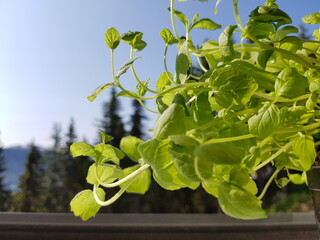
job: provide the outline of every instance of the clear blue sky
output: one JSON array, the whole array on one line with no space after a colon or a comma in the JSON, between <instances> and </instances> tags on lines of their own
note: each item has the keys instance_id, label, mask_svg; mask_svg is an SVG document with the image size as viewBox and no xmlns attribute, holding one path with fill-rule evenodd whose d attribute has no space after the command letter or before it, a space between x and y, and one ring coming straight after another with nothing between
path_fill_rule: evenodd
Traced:
<instances>
[{"instance_id":1,"label":"clear blue sky","mask_svg":"<svg viewBox=\"0 0 320 240\"><path fill-rule=\"evenodd\" d=\"M86 98L96 87L111 80L110 61L110 54L104 42L104 32L110 27L115 27L122 33L130 30L144 32L144 40L148 43L148 47L138 54L142 59L137 60L136 69L141 79L151 78L154 83L163 69L162 60L164 45L159 35L162 28L170 28L170 19L168 10L169 0L35 0L0 0L0 138L5 147L20 144L26 144L34 140L36 144L43 146L50 146L51 142L50 136L54 123L61 123L65 133L72 116L75 120L76 129L80 141L84 136L91 142L96 135L96 120L100 118L102 102L108 100L108 91L91 104ZM200 3L195 1L181 2L176 2L176 9L185 13L191 19L196 11L203 17L209 17L216 22L224 26L234 23L231 7L231 0L224 0L221 4L217 15L212 14L215 2L212 0L207 3ZM320 4L319 0L277 0L280 7L292 16L295 25L299 25L301 17L309 13L319 11ZM240 9L245 17L258 4L263 4L265 0L240 0ZM129 49L123 44L116 53L116 69L129 58ZM199 30L192 37L196 43L200 44L208 37L217 37L221 31L211 32L203 32ZM130 100L122 101L122 112L127 121L131 113L130 108ZM123 80L134 82L128 73ZM175 49L171 49L171 55L174 59ZM155 117L150 117L150 121L154 121Z\"/></svg>"}]
</instances>

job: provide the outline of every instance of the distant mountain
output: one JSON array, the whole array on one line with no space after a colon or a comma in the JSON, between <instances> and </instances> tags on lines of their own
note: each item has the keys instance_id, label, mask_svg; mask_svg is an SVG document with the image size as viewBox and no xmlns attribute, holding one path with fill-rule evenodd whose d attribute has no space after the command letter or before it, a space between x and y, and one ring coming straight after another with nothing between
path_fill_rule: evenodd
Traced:
<instances>
[{"instance_id":1,"label":"distant mountain","mask_svg":"<svg viewBox=\"0 0 320 240\"><path fill-rule=\"evenodd\" d=\"M25 147L17 146L15 147L5 148L3 152L3 155L5 159L5 166L6 170L4 174L5 180L5 182L8 188L12 191L18 190L17 189L17 187L19 183L19 179L20 177L23 173L25 168L25 164L27 159L27 156L30 150L29 147Z\"/></svg>"}]
</instances>

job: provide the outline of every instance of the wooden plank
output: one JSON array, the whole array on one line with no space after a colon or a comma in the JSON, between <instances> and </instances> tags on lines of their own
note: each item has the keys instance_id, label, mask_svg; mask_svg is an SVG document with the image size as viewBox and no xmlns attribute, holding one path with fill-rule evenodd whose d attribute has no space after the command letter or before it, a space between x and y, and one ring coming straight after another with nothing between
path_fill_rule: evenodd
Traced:
<instances>
[{"instance_id":1,"label":"wooden plank","mask_svg":"<svg viewBox=\"0 0 320 240\"><path fill-rule=\"evenodd\" d=\"M99 214L94 218L84 222L70 214L32 213L0 213L0 240L26 240L30 239L35 240L41 239L50 240L72 240L70 239L85 240L91 239L98 240L103 239L124 240L139 239L164 240L196 240L206 239L223 240L251 240L255 239L264 240L271 239L292 240L296 239L307 240L318 239L313 213L302 213L276 214L270 215L267 219L246 221L233 219L221 214Z\"/></svg>"}]
</instances>

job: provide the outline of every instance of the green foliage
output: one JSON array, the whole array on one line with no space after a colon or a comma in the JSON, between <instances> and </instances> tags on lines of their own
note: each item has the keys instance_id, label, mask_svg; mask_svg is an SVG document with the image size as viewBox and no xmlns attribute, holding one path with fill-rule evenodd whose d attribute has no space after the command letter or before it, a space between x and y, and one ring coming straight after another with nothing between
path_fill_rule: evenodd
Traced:
<instances>
[{"instance_id":1,"label":"green foliage","mask_svg":"<svg viewBox=\"0 0 320 240\"><path fill-rule=\"evenodd\" d=\"M309 14L302 18L302 21L308 24L319 24L320 22L320 13L311 13L313 14Z\"/></svg>"},{"instance_id":2,"label":"green foliage","mask_svg":"<svg viewBox=\"0 0 320 240\"><path fill-rule=\"evenodd\" d=\"M248 23L244 25L240 19L237 0L233 1L236 25L227 26L220 34L218 40L209 40L201 46L196 48L190 37L195 29L218 30L221 26L207 18L199 19L199 14L195 14L191 21L181 12L174 9L174 1L171 0L172 33L167 27L159 33L165 44L164 59L164 71L156 82L156 91L149 88L148 81L140 81L134 69L135 52L143 49L146 45L142 40L142 32L129 32L122 35L120 39L131 46L130 59L115 75L112 61L113 83L108 83L121 89L119 96L133 98L149 111L156 112L144 106L144 101L153 99L160 114L153 129L153 138L144 142L138 138L129 136L122 138L119 149L108 144L105 138L100 145L93 146L83 143L75 143L70 147L74 156L90 156L96 161L89 169L88 182L93 185L93 192L86 192L89 203L96 210L96 204L103 206L113 203L124 191L144 194L149 188L151 173L154 180L163 188L169 190L188 188L193 190L202 188L211 195L217 197L222 210L228 215L243 219L253 219L267 217L265 211L262 207L262 201L271 183L275 181L280 188L290 183L302 184L306 181L305 172L311 168L316 158L315 146L319 146L319 141L314 137L319 134L320 122L320 91L319 32L315 31L314 35L317 41L301 39L290 34L298 34L298 28L291 25L292 19L275 4L275 0L267 0L265 6L259 6L250 13ZM138 85L136 92L127 90L120 82L120 78L130 69ZM173 74L169 72L166 61L168 46L175 44L178 50ZM120 186L119 192L106 201L97 196L98 186L109 188ZM107 44L111 51L112 57L119 40L119 35L115 29L109 30ZM253 180L253 176L266 167L272 171L269 179L260 186L259 179ZM192 75L192 61L196 57L204 72L197 76ZM126 154L137 164L120 169L119 165ZM304 21L311 24L318 23L318 13L305 16ZM175 26L175 16L184 27L185 33L180 37ZM232 39L234 32L241 32L242 44L234 44ZM108 85L104 85L95 91L90 98L94 100ZM84 210L80 207L80 215L91 216L97 212L89 210ZM72 203L75 210L79 203ZM280 176L282 169L286 176ZM221 0L217 0L216 10ZM244 43L246 38L251 43Z\"/></svg>"},{"instance_id":3,"label":"green foliage","mask_svg":"<svg viewBox=\"0 0 320 240\"><path fill-rule=\"evenodd\" d=\"M134 161L136 161L138 162L141 157L141 156L137 148L143 141L140 139L136 137L132 136L122 137L120 144L120 149L128 156Z\"/></svg>"},{"instance_id":4,"label":"green foliage","mask_svg":"<svg viewBox=\"0 0 320 240\"><path fill-rule=\"evenodd\" d=\"M266 214L261 206L262 202L256 197L251 194L245 190L227 182L219 183L218 190L218 195L219 203L223 211L227 214L233 217L241 219L250 219L265 218Z\"/></svg>"},{"instance_id":5,"label":"green foliage","mask_svg":"<svg viewBox=\"0 0 320 240\"><path fill-rule=\"evenodd\" d=\"M178 43L178 41L173 35L170 30L165 28L166 29L163 29L160 33L160 35L163 39L165 43L166 44L171 45L177 43Z\"/></svg>"},{"instance_id":6,"label":"green foliage","mask_svg":"<svg viewBox=\"0 0 320 240\"><path fill-rule=\"evenodd\" d=\"M84 221L89 219L90 218L95 216L101 207L95 200L94 198L91 190L84 190L80 192L72 199L72 200L70 204L71 208L71 210L74 214L75 216L79 216ZM97 191L97 196L98 194L99 199L104 199L105 193L100 187Z\"/></svg>"},{"instance_id":7,"label":"green foliage","mask_svg":"<svg viewBox=\"0 0 320 240\"><path fill-rule=\"evenodd\" d=\"M107 30L105 34L105 39L106 43L111 50L116 49L120 43L121 36L120 35L118 31L114 28L111 28Z\"/></svg>"}]
</instances>

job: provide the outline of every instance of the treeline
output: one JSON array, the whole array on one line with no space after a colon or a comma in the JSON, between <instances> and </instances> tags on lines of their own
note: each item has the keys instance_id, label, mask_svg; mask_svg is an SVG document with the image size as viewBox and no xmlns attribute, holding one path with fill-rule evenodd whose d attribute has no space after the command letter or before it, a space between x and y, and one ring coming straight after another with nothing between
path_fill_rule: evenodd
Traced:
<instances>
[{"instance_id":1,"label":"treeline","mask_svg":"<svg viewBox=\"0 0 320 240\"><path fill-rule=\"evenodd\" d=\"M4 183L4 165L3 148L0 144L0 211L37 212L70 212L69 203L76 193L92 187L86 183L87 170L93 162L87 157L81 157L73 158L69 150L72 143L79 141L75 128L75 121L71 119L67 132L63 133L59 124L55 124L51 135L53 142L51 148L43 152L33 143L30 147L30 151L27 157L24 174L20 178L20 182L17 192L9 192ZM125 194L113 204L102 209L102 212L115 213L204 213L216 213L220 211L217 199L205 192L201 186L197 190L184 189L173 191L168 191L163 189L152 180L150 189L145 195L133 194ZM113 88L109 101L103 104L102 118L98 121L96 144L99 140L100 130L114 137L112 144L118 148L122 136L132 135L147 141L148 136L142 120L146 119L143 108L136 100L132 101L133 112L130 118L129 131L125 129L125 124L120 114L121 105ZM289 186L279 191L275 183L266 196L269 200L266 207L274 211L286 211L293 208L300 202L306 202L310 197L308 189L302 186ZM266 172L258 172L257 184L263 183L270 173ZM121 167L127 167L134 164L131 160L124 158L121 163ZM116 193L117 189L107 189L107 199ZM281 200L287 199L292 192L299 193L290 198L288 203Z\"/></svg>"}]
</instances>

